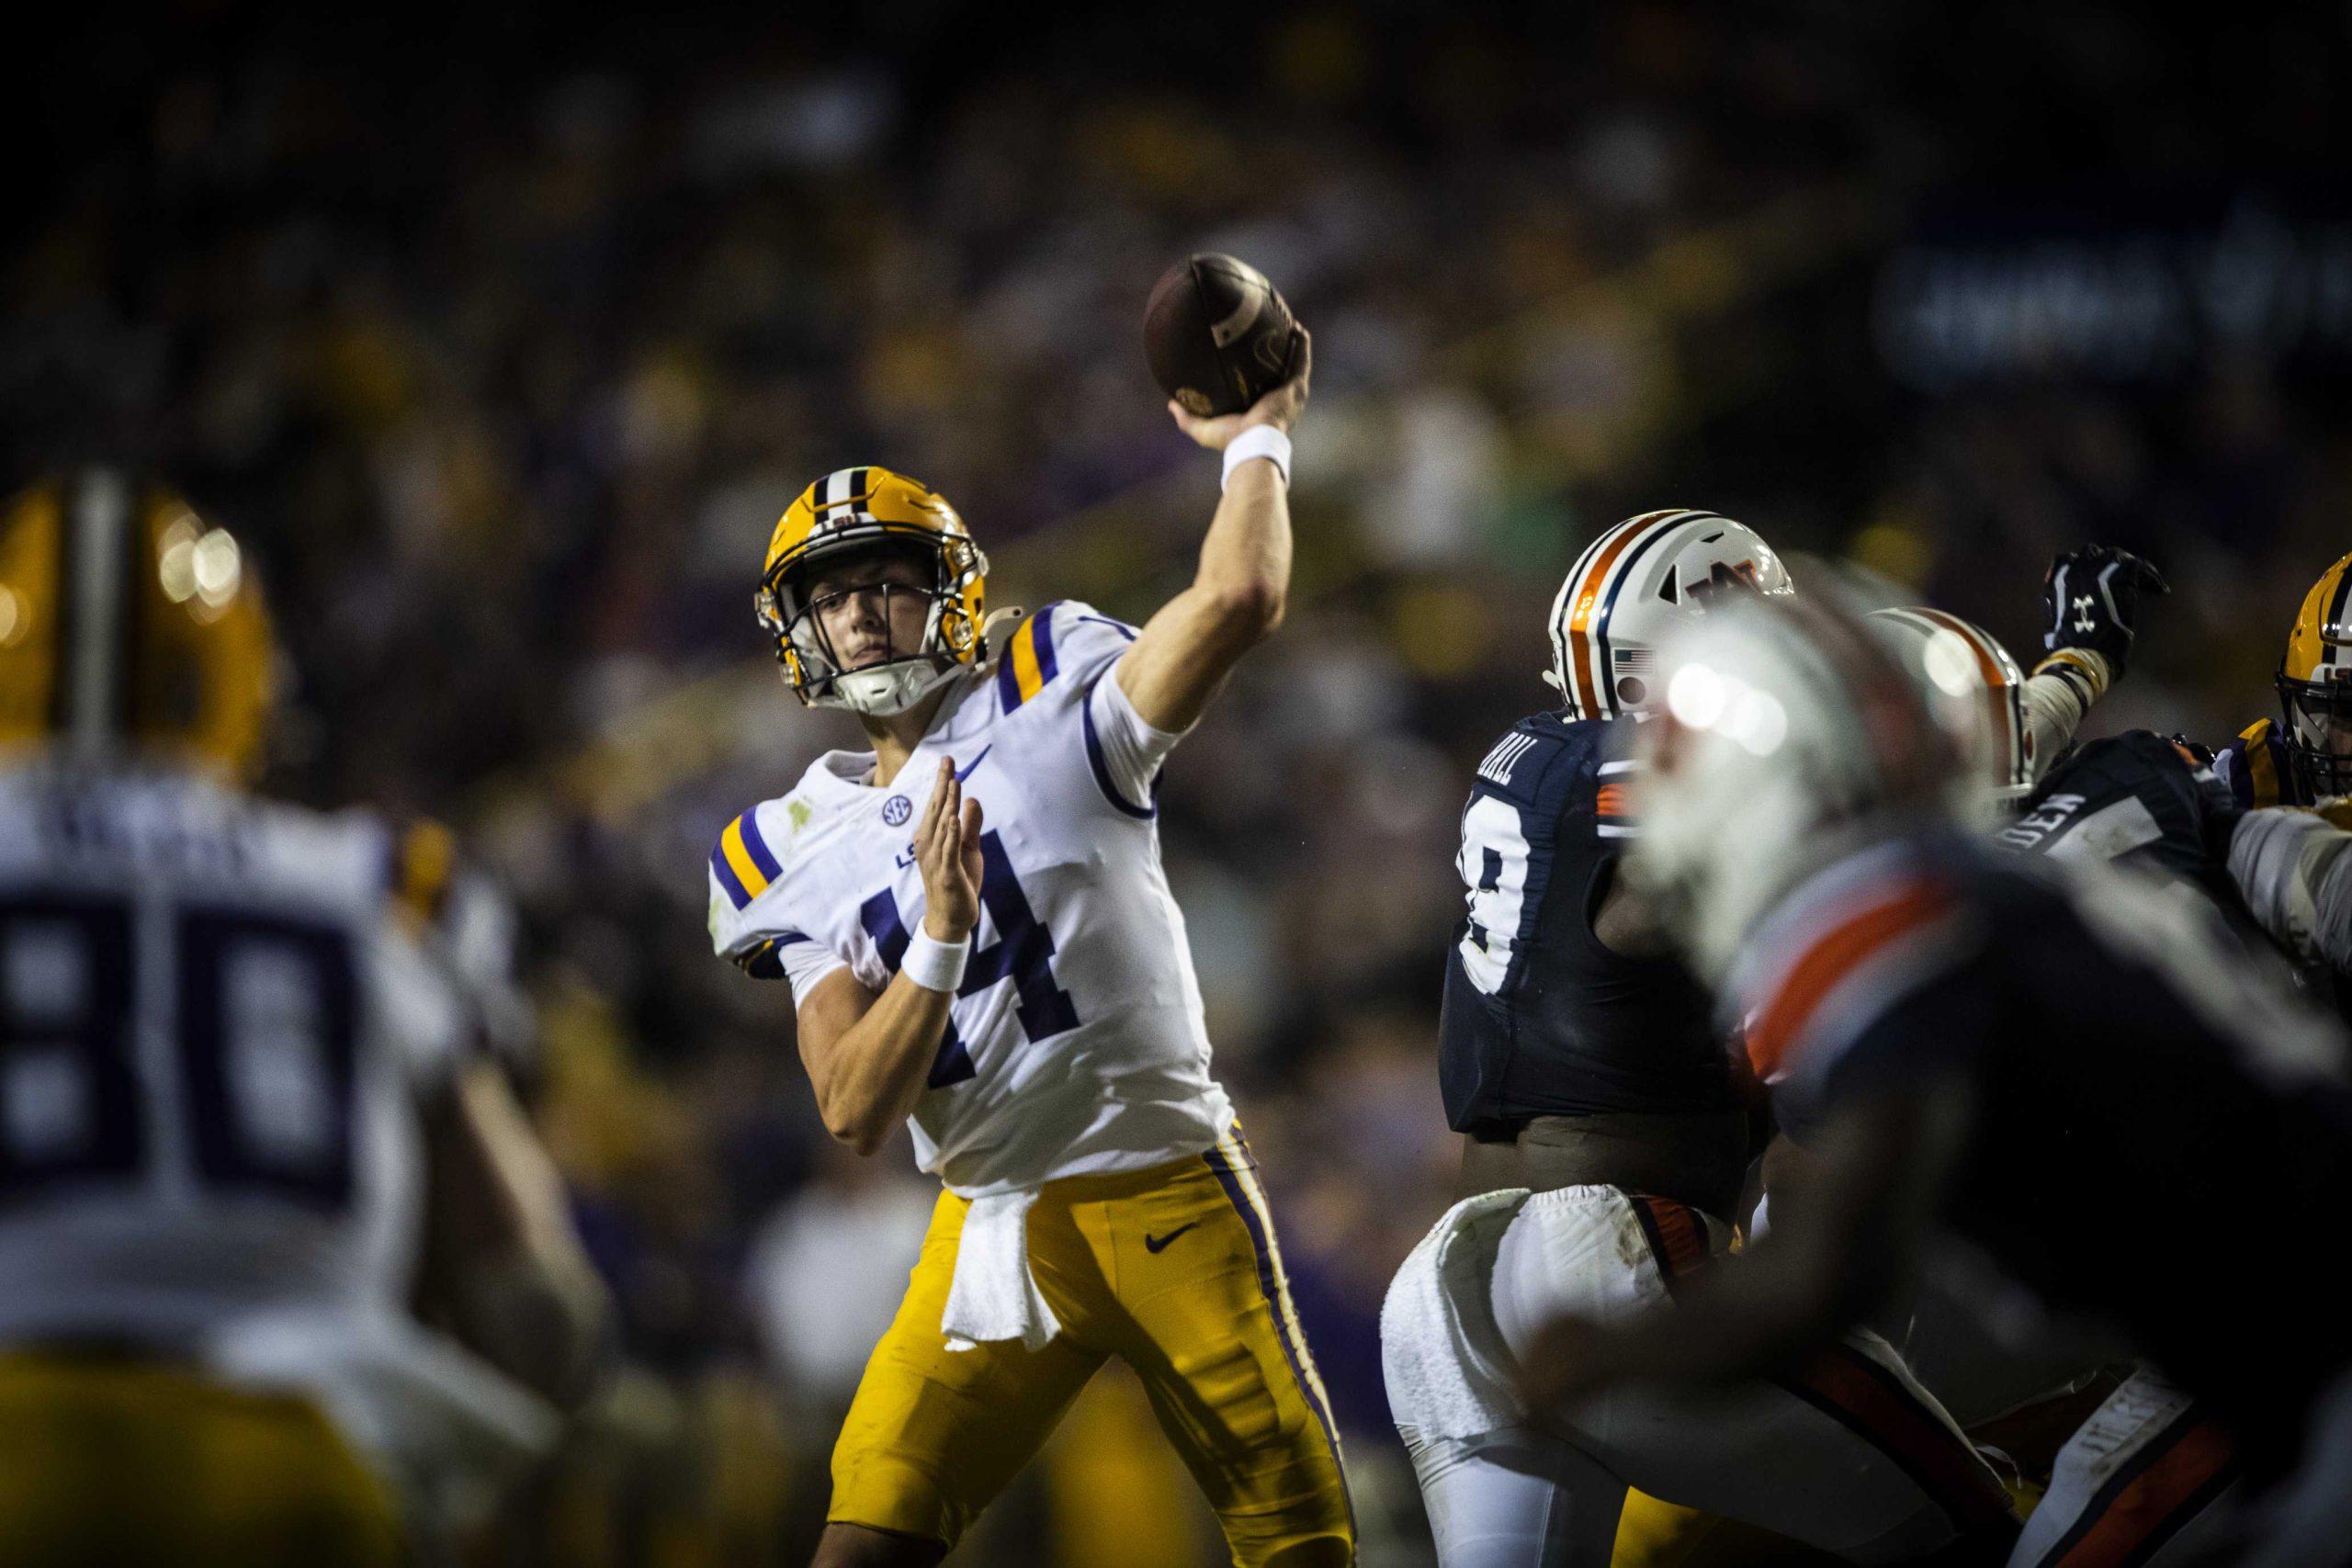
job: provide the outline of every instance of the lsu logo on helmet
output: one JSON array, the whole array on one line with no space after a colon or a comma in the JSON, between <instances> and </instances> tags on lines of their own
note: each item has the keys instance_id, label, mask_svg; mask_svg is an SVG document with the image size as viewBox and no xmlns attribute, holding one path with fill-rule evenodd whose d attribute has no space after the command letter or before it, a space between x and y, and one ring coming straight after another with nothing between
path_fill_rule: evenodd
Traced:
<instances>
[{"instance_id":1,"label":"lsu logo on helmet","mask_svg":"<svg viewBox=\"0 0 2352 1568\"><path fill-rule=\"evenodd\" d=\"M841 707L877 716L903 712L958 669L977 666L985 660L984 610L987 559L951 504L921 482L879 466L839 469L814 482L793 502L773 531L754 605L762 626L772 636L788 684L806 705ZM919 591L930 601L919 648L874 665L849 671L834 655L808 589L817 570L865 552L903 550L928 565L931 581Z\"/></svg>"}]
</instances>

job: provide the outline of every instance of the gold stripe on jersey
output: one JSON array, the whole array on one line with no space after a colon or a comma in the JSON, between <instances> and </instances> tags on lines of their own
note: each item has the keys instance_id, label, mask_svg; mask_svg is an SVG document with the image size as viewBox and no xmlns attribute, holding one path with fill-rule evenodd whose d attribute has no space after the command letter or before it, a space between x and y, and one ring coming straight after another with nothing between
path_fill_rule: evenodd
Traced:
<instances>
[{"instance_id":1,"label":"gold stripe on jersey","mask_svg":"<svg viewBox=\"0 0 2352 1568\"><path fill-rule=\"evenodd\" d=\"M744 840L742 818L731 820L720 838L720 849L729 867L734 874L749 898L757 897L766 889L770 880L754 861Z\"/></svg>"},{"instance_id":2,"label":"gold stripe on jersey","mask_svg":"<svg viewBox=\"0 0 2352 1568\"><path fill-rule=\"evenodd\" d=\"M1059 673L1051 621L1057 604L1045 605L1023 620L1010 638L996 674L1001 708L1008 714L1036 696Z\"/></svg>"},{"instance_id":3,"label":"gold stripe on jersey","mask_svg":"<svg viewBox=\"0 0 2352 1568\"><path fill-rule=\"evenodd\" d=\"M1035 643L1037 618L1034 616L1023 622L1012 642L1010 653L1020 700L1025 702L1035 697L1045 683L1045 677L1040 668Z\"/></svg>"},{"instance_id":4,"label":"gold stripe on jersey","mask_svg":"<svg viewBox=\"0 0 2352 1568\"><path fill-rule=\"evenodd\" d=\"M2282 800L2280 775L2272 743L2272 721L2265 717L2241 733L2245 744L2244 753L2252 795L2252 806L2258 808L2278 806Z\"/></svg>"}]
</instances>

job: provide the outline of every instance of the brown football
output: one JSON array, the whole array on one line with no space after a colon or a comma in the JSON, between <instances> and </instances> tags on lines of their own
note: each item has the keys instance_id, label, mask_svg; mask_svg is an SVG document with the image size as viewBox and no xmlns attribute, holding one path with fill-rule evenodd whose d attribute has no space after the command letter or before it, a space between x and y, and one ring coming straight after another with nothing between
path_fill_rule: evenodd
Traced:
<instances>
[{"instance_id":1,"label":"brown football","mask_svg":"<svg viewBox=\"0 0 2352 1568\"><path fill-rule=\"evenodd\" d=\"M1293 374L1300 336L1291 309L1267 277L1249 265L1224 254L1200 254L1172 266L1155 286L1146 309L1145 350L1153 377L1169 396L1196 416L1240 412Z\"/></svg>"}]
</instances>

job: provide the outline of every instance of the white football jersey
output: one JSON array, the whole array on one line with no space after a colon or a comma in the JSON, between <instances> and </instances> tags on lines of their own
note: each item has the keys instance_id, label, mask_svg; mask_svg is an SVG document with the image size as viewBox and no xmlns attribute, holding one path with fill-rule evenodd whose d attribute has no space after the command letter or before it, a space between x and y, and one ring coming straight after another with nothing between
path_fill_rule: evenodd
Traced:
<instances>
[{"instance_id":1,"label":"white football jersey","mask_svg":"<svg viewBox=\"0 0 2352 1568\"><path fill-rule=\"evenodd\" d=\"M715 948L756 976L789 978L797 999L842 966L877 993L890 981L926 905L910 835L931 795L940 758L950 757L984 816L982 913L943 1043L910 1121L920 1165L969 1198L1021 1190L1055 1178L1142 1168L1211 1148L1233 1121L1228 1099L1211 1075L1210 1052L1184 923L1161 869L1155 795L1159 763L1180 738L1146 725L1109 673L1136 633L1075 602L1041 608L1012 634L1000 659L953 688L928 734L888 787L872 786L873 753L831 752L816 761L792 792L752 807L728 824L710 857L710 924Z\"/></svg>"},{"instance_id":2,"label":"white football jersey","mask_svg":"<svg viewBox=\"0 0 2352 1568\"><path fill-rule=\"evenodd\" d=\"M389 897L396 835L360 812L331 816L250 798L174 772L87 773L39 764L0 773L0 1344L85 1336L171 1344L198 1352L254 1319L294 1312L327 1319L379 1317L404 1310L420 1218L420 1094L452 1072L466 1028L459 998L397 928Z\"/></svg>"}]
</instances>

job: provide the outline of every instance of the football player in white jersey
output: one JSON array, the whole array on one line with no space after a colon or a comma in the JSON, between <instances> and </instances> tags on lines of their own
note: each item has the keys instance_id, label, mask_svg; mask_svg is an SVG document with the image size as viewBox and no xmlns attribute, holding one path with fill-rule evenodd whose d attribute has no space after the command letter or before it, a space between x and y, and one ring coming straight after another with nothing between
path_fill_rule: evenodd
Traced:
<instances>
[{"instance_id":1,"label":"football player in white jersey","mask_svg":"<svg viewBox=\"0 0 2352 1568\"><path fill-rule=\"evenodd\" d=\"M396 1492L461 1455L511 1454L551 1435L550 1397L577 1389L602 1310L550 1168L494 1068L472 1057L470 998L429 955L428 908L446 882L446 855L361 812L322 815L245 794L268 710L274 647L252 570L233 538L163 489L94 469L33 487L0 514L0 1562L387 1562L403 1551ZM500 1372L409 1317L414 1263L426 1248L447 1264L446 1316Z\"/></svg>"},{"instance_id":2,"label":"football player in white jersey","mask_svg":"<svg viewBox=\"0 0 2352 1568\"><path fill-rule=\"evenodd\" d=\"M1328 1404L1292 1304L1258 1171L1215 1077L1182 918L1162 874L1156 822L1158 771L1243 655L1280 622L1289 577L1288 429L1307 398L1301 374L1241 414L1202 420L1170 408L1188 435L1225 455L1225 494L1207 530L1195 581L1136 631L1074 602L1048 604L994 637L982 604L986 559L945 500L878 466L838 470L808 487L774 530L757 604L791 686L805 703L856 713L873 750L829 752L790 790L729 822L708 863L714 945L753 975L789 980L800 1048L828 1130L865 1154L908 1121L920 1163L945 1187L899 1314L871 1358L832 1457L833 1492L819 1563L935 1562L1032 1455L1083 1384L1108 1357L1129 1363L1216 1512L1238 1562L1340 1563L1352 1557L1352 1528Z\"/></svg>"}]
</instances>

